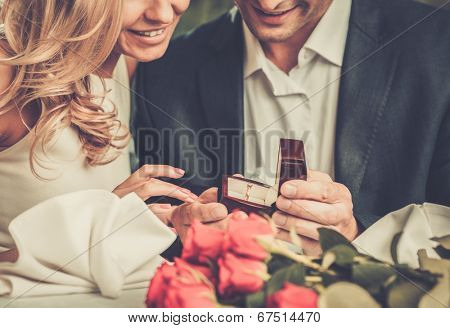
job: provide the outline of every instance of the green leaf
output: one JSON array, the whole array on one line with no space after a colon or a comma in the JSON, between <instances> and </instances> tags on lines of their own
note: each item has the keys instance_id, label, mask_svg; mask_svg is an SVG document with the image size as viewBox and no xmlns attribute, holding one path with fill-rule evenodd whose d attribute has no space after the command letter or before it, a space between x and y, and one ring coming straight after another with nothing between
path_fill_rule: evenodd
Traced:
<instances>
[{"instance_id":1,"label":"green leaf","mask_svg":"<svg viewBox=\"0 0 450 328\"><path fill-rule=\"evenodd\" d=\"M400 240L403 233L404 232L400 232L396 234L395 234L391 243L391 250L390 248L392 258L394 263L396 264L400 263L398 261L398 251L397 253L398 244Z\"/></svg>"},{"instance_id":2,"label":"green leaf","mask_svg":"<svg viewBox=\"0 0 450 328\"><path fill-rule=\"evenodd\" d=\"M434 284L436 284L438 276L437 274L432 273L428 271L420 270L415 270L411 268L406 265L398 265L394 266L395 269L399 274L401 276L405 279L416 282L422 282L429 285L434 286Z\"/></svg>"},{"instance_id":3,"label":"green leaf","mask_svg":"<svg viewBox=\"0 0 450 328\"><path fill-rule=\"evenodd\" d=\"M331 229L325 228L320 228L318 229L319 235L319 240L321 248L324 253L334 247L338 245L344 245L348 246L352 248L356 251L356 249L346 238L336 231Z\"/></svg>"},{"instance_id":4,"label":"green leaf","mask_svg":"<svg viewBox=\"0 0 450 328\"><path fill-rule=\"evenodd\" d=\"M334 263L336 259L336 255L332 252L329 251L325 253L322 259L322 261L320 269L321 272L328 270L333 263Z\"/></svg>"},{"instance_id":5,"label":"green leaf","mask_svg":"<svg viewBox=\"0 0 450 328\"><path fill-rule=\"evenodd\" d=\"M446 308L450 307L450 271L446 271L443 275L439 280L435 287L428 293L423 296L419 303L419 308Z\"/></svg>"},{"instance_id":6,"label":"green leaf","mask_svg":"<svg viewBox=\"0 0 450 328\"><path fill-rule=\"evenodd\" d=\"M285 268L295 263L294 261L284 256L277 254L273 254L271 259L268 264L268 270L269 274L272 274L278 270L281 269Z\"/></svg>"},{"instance_id":7,"label":"green leaf","mask_svg":"<svg viewBox=\"0 0 450 328\"><path fill-rule=\"evenodd\" d=\"M303 264L293 264L277 271L273 274L271 279L267 283L266 289L268 296L276 292L282 288L285 282L290 282L297 285L301 285L304 284L305 278L305 268Z\"/></svg>"},{"instance_id":8,"label":"green leaf","mask_svg":"<svg viewBox=\"0 0 450 328\"><path fill-rule=\"evenodd\" d=\"M339 265L342 266L347 266L352 264L353 263L353 259L358 255L358 253L353 246L345 245L346 244L341 244L333 247L326 252L332 253L336 256L334 262Z\"/></svg>"},{"instance_id":9,"label":"green leaf","mask_svg":"<svg viewBox=\"0 0 450 328\"><path fill-rule=\"evenodd\" d=\"M418 251L419 262L421 269L429 271L433 273L442 275L438 279L437 283L430 292L424 295L420 301L419 307L434 308L450 307L450 260L445 259L441 260L430 258L428 256L426 250L423 249Z\"/></svg>"},{"instance_id":10,"label":"green leaf","mask_svg":"<svg viewBox=\"0 0 450 328\"><path fill-rule=\"evenodd\" d=\"M440 243L439 244L439 245L447 250L450 250L450 235L446 235L446 236L439 237L435 237L430 240Z\"/></svg>"},{"instance_id":11,"label":"green leaf","mask_svg":"<svg viewBox=\"0 0 450 328\"><path fill-rule=\"evenodd\" d=\"M429 258L426 252L427 251L423 249L418 251L419 263L421 269L426 270L433 273L442 275L447 273L450 269L450 260L442 259L443 260L437 259Z\"/></svg>"},{"instance_id":12,"label":"green leaf","mask_svg":"<svg viewBox=\"0 0 450 328\"><path fill-rule=\"evenodd\" d=\"M388 265L376 263L366 263L364 264L359 264L353 265L352 270L352 280L357 284L367 289L372 293L378 293L380 289L385 283L389 278L396 275L396 271L392 267Z\"/></svg>"},{"instance_id":13,"label":"green leaf","mask_svg":"<svg viewBox=\"0 0 450 328\"><path fill-rule=\"evenodd\" d=\"M264 308L265 306L265 295L264 291L261 291L259 292L247 295L245 301L247 309L248 308Z\"/></svg>"},{"instance_id":14,"label":"green leaf","mask_svg":"<svg viewBox=\"0 0 450 328\"><path fill-rule=\"evenodd\" d=\"M321 293L318 303L320 308L379 308L381 307L372 297L367 291L358 285L347 282L338 282L328 287L325 291Z\"/></svg>"},{"instance_id":15,"label":"green leaf","mask_svg":"<svg viewBox=\"0 0 450 328\"><path fill-rule=\"evenodd\" d=\"M387 303L388 307L395 308L414 308L418 307L419 302L421 299L431 288L430 284L424 282L420 282L408 280L398 277L395 283L393 283L387 293Z\"/></svg>"},{"instance_id":16,"label":"green leaf","mask_svg":"<svg viewBox=\"0 0 450 328\"><path fill-rule=\"evenodd\" d=\"M325 273L321 273L322 279L323 279L322 284L326 287L339 282L343 280L348 280L350 279L345 279L345 277L340 276L336 275L332 275L324 272Z\"/></svg>"}]
</instances>

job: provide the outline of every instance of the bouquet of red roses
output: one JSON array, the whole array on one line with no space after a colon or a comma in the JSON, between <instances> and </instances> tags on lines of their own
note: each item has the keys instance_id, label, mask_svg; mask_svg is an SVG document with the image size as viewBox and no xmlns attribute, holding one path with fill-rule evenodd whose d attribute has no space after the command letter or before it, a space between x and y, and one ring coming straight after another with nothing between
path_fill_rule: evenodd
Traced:
<instances>
[{"instance_id":1,"label":"bouquet of red roses","mask_svg":"<svg viewBox=\"0 0 450 328\"><path fill-rule=\"evenodd\" d=\"M449 277L444 277L434 270L414 270L404 265L390 265L358 252L346 239L334 230L319 229L321 247L324 254L320 257L311 257L293 252L275 238L276 230L271 221L254 214L247 217L244 213L236 212L231 217L227 231L219 230L197 222L193 224L188 233L181 258L175 259L174 263L164 263L157 271L151 282L146 301L147 307L186 308L206 308L227 306L244 307L267 307L304 308L327 307L413 307L430 305L429 292L439 287ZM301 243L297 236L292 232L292 243ZM423 254L422 263L433 261ZM433 262L428 268L435 266L437 262Z\"/></svg>"}]
</instances>

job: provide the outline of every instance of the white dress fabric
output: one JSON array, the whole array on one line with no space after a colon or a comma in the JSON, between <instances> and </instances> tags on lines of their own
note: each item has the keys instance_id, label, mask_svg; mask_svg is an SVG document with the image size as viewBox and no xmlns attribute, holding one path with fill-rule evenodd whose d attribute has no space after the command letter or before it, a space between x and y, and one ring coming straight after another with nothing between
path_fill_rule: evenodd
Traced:
<instances>
[{"instance_id":1,"label":"white dress fabric","mask_svg":"<svg viewBox=\"0 0 450 328\"><path fill-rule=\"evenodd\" d=\"M396 234L402 232L397 248L397 255L399 263L407 264L415 268L419 267L417 250L426 249L428 257L439 259L439 255L432 249L437 246L436 242L429 240L434 237L441 237L450 234L450 208L435 204L426 203L422 205L411 204L397 211L390 213L378 221L359 236L353 243L361 252L365 253L381 260L393 263L390 249L392 240Z\"/></svg>"},{"instance_id":2,"label":"white dress fabric","mask_svg":"<svg viewBox=\"0 0 450 328\"><path fill-rule=\"evenodd\" d=\"M123 289L147 287L156 268L164 261L160 254L172 244L177 236L157 218L134 192L121 200L111 191L131 174L129 152L126 148L120 156L108 165L93 167L87 166L76 129L71 127L63 130L50 147L46 158L38 150L38 154L45 162L44 167L36 166L40 179L33 175L29 163L29 151L33 130L24 138L14 145L0 152L0 252L15 247L20 251L17 263L0 262L0 296L15 297L40 296L98 292L107 297L117 298ZM112 78L105 81L108 91L102 104L105 110L112 110L116 105L119 120L128 127L130 119L130 101L129 80L125 59L121 57ZM92 75L92 87L94 95L104 95L103 85L98 77Z\"/></svg>"},{"instance_id":3,"label":"white dress fabric","mask_svg":"<svg viewBox=\"0 0 450 328\"><path fill-rule=\"evenodd\" d=\"M19 259L16 263L0 262L0 294L11 298L100 292L103 296L114 298L119 297L123 289L146 288L156 269L164 260L159 255L174 242L177 236L148 209L146 204L134 193L128 195L121 199L111 192L100 190L91 190L72 193L52 198L28 210L13 220L10 226L10 231L19 252Z\"/></svg>"},{"instance_id":4,"label":"white dress fabric","mask_svg":"<svg viewBox=\"0 0 450 328\"><path fill-rule=\"evenodd\" d=\"M0 152L0 251L14 247L13 241L8 231L8 226L14 218L28 209L50 198L72 192L91 189L102 189L111 191L131 174L129 154L126 148L121 155L110 164L93 167L87 165L81 147L77 131L71 127L63 130L52 145L47 148L48 152L45 157L40 150L40 146L36 147L37 154L43 162L44 167L34 164L40 178L36 177L30 170L29 153L33 130L24 138L14 145ZM130 121L130 102L129 79L125 59L121 57L111 79L105 79L106 86L109 91L106 95L102 105L106 111L112 110L115 103L118 113L118 119L127 127ZM91 75L93 95L104 95L104 88L100 78Z\"/></svg>"}]
</instances>

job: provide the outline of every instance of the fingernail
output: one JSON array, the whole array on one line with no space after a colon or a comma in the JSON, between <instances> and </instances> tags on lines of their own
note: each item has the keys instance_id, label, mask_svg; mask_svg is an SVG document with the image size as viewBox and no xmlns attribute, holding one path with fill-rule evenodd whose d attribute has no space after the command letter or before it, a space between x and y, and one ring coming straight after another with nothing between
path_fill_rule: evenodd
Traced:
<instances>
[{"instance_id":1,"label":"fingernail","mask_svg":"<svg viewBox=\"0 0 450 328\"><path fill-rule=\"evenodd\" d=\"M182 169L178 168L174 170L180 175L184 175L185 173L186 172Z\"/></svg>"},{"instance_id":2,"label":"fingernail","mask_svg":"<svg viewBox=\"0 0 450 328\"><path fill-rule=\"evenodd\" d=\"M285 198L281 197L279 197L277 203L277 207L280 209L284 210L288 210L291 206L292 202L289 200Z\"/></svg>"},{"instance_id":3,"label":"fingernail","mask_svg":"<svg viewBox=\"0 0 450 328\"><path fill-rule=\"evenodd\" d=\"M287 197L291 197L295 196L297 192L297 188L294 185L287 183L282 186L282 194Z\"/></svg>"},{"instance_id":4,"label":"fingernail","mask_svg":"<svg viewBox=\"0 0 450 328\"><path fill-rule=\"evenodd\" d=\"M186 189L179 189L184 193L190 195L192 194L190 190Z\"/></svg>"},{"instance_id":5,"label":"fingernail","mask_svg":"<svg viewBox=\"0 0 450 328\"><path fill-rule=\"evenodd\" d=\"M221 206L217 206L212 212L214 218L218 218L225 217L227 214L226 210Z\"/></svg>"},{"instance_id":6,"label":"fingernail","mask_svg":"<svg viewBox=\"0 0 450 328\"><path fill-rule=\"evenodd\" d=\"M159 207L163 209L170 209L172 207L171 204L158 204Z\"/></svg>"}]
</instances>

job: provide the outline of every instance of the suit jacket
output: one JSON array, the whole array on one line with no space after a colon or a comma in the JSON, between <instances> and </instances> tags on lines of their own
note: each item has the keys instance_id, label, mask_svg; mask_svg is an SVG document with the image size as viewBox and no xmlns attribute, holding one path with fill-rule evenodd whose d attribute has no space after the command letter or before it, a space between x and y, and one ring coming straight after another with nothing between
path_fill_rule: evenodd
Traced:
<instances>
[{"instance_id":1,"label":"suit jacket","mask_svg":"<svg viewBox=\"0 0 450 328\"><path fill-rule=\"evenodd\" d=\"M340 88L337 118L335 156L335 181L345 184L353 195L355 217L363 227L368 227L385 214L411 203L432 202L450 206L450 16L447 12L405 0L353 0ZM241 172L243 168L243 150L245 146L242 131L244 127L243 108L243 37L241 17L235 9L223 16L173 41L163 59L139 65L136 83L136 108L133 125L141 164L150 163L163 163L182 167L187 170L186 186L196 191L220 184L220 175Z\"/></svg>"}]
</instances>

